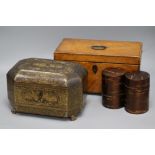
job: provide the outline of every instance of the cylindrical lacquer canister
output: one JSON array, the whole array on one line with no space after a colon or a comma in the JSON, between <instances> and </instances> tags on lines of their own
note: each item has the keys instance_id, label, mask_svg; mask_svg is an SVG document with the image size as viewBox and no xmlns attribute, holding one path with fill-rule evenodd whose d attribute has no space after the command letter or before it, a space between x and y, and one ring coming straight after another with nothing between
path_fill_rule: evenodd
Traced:
<instances>
[{"instance_id":1,"label":"cylindrical lacquer canister","mask_svg":"<svg viewBox=\"0 0 155 155\"><path fill-rule=\"evenodd\" d=\"M149 108L149 93L150 81L150 77L149 73L142 71L137 71L139 72L127 73L125 75L125 79L124 83L125 89L125 108L127 112L135 114L139 114L147 112Z\"/></svg>"},{"instance_id":2,"label":"cylindrical lacquer canister","mask_svg":"<svg viewBox=\"0 0 155 155\"><path fill-rule=\"evenodd\" d=\"M115 109L123 107L124 103L124 86L123 84L125 71L123 69L119 68L108 68L104 70L102 74L102 102L104 106L110 108Z\"/></svg>"}]
</instances>

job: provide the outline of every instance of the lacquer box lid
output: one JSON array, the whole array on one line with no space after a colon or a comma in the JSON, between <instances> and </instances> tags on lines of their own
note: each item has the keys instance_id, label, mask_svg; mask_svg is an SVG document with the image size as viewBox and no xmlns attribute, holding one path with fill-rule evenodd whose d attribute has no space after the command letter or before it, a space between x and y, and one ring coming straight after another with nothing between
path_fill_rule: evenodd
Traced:
<instances>
[{"instance_id":1,"label":"lacquer box lid","mask_svg":"<svg viewBox=\"0 0 155 155\"><path fill-rule=\"evenodd\" d=\"M141 55L142 51L142 43L140 42L119 41L115 41L97 40L77 39L66 38L62 40L62 41L56 50L54 54L55 59L73 61L79 61L94 62L98 62L117 63L122 63L138 65L140 64Z\"/></svg>"},{"instance_id":2,"label":"lacquer box lid","mask_svg":"<svg viewBox=\"0 0 155 155\"><path fill-rule=\"evenodd\" d=\"M45 84L60 85L66 87L70 84L72 83L73 79L77 81L79 76L79 80L84 77L87 73L87 71L80 65L76 63L62 61L58 61L45 59L33 58L28 58L30 59L25 59L18 62L8 73L9 76L13 76L12 77L16 82L33 83L41 84ZM69 79L73 78L72 79L72 80Z\"/></svg>"}]
</instances>

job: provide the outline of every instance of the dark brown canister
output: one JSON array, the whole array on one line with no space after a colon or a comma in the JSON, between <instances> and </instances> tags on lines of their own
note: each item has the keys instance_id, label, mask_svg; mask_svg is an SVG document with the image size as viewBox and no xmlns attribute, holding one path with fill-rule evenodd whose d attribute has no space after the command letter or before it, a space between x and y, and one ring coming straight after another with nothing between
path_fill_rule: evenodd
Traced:
<instances>
[{"instance_id":1,"label":"dark brown canister","mask_svg":"<svg viewBox=\"0 0 155 155\"><path fill-rule=\"evenodd\" d=\"M123 83L125 71L120 68L108 68L104 70L102 74L102 95L103 99L102 102L105 107L111 108L115 109L120 108L124 105L124 88Z\"/></svg>"},{"instance_id":2,"label":"dark brown canister","mask_svg":"<svg viewBox=\"0 0 155 155\"><path fill-rule=\"evenodd\" d=\"M125 108L127 112L135 114L139 114L147 112L149 108L149 92L150 80L150 76L147 72L141 71L137 71L139 72L127 73L125 75L125 90L126 94L125 103Z\"/></svg>"}]
</instances>

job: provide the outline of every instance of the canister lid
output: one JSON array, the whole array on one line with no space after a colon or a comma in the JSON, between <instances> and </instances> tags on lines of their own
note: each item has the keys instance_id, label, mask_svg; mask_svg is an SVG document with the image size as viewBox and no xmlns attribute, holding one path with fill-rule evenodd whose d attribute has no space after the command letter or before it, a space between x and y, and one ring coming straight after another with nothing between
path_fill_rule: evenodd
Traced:
<instances>
[{"instance_id":1,"label":"canister lid","mask_svg":"<svg viewBox=\"0 0 155 155\"><path fill-rule=\"evenodd\" d=\"M144 88L149 87L150 80L150 76L149 73L148 73L144 71L138 71L136 72L126 73L125 76L125 84L126 86L134 88L134 87L137 88L137 87L140 88Z\"/></svg>"},{"instance_id":2,"label":"canister lid","mask_svg":"<svg viewBox=\"0 0 155 155\"><path fill-rule=\"evenodd\" d=\"M119 68L107 68L104 70L103 71L102 75L106 76L107 77L120 77L124 75L125 73L125 71L123 69Z\"/></svg>"}]
</instances>

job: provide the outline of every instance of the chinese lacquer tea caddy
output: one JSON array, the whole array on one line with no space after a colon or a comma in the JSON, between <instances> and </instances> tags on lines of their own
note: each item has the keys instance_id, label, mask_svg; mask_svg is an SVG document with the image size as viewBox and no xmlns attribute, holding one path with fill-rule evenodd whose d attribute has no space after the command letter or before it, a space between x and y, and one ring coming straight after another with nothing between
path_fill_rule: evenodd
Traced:
<instances>
[{"instance_id":1,"label":"chinese lacquer tea caddy","mask_svg":"<svg viewBox=\"0 0 155 155\"><path fill-rule=\"evenodd\" d=\"M139 72L127 73L125 75L125 83L124 81L125 88L125 92L126 96L125 101L125 108L127 112L135 114L139 114L147 112L149 108L149 96L150 78L150 74L146 72L142 71L137 71Z\"/></svg>"},{"instance_id":2,"label":"chinese lacquer tea caddy","mask_svg":"<svg viewBox=\"0 0 155 155\"><path fill-rule=\"evenodd\" d=\"M11 102L12 106L12 111L16 113L17 112L36 114L52 116L65 117L70 117L73 121L81 110L84 104L83 97L84 82L87 72L81 65L74 63L69 62L57 61L44 59L28 58L30 59L25 59L18 62L7 74L8 97Z\"/></svg>"},{"instance_id":3,"label":"chinese lacquer tea caddy","mask_svg":"<svg viewBox=\"0 0 155 155\"><path fill-rule=\"evenodd\" d=\"M140 65L142 48L142 44L141 42L137 42L115 41L93 40L77 39L64 39L60 44L56 50L55 49L54 58L55 60L59 60L77 62L86 68L88 72L88 81L86 93L98 93L100 94L102 90L102 71L106 68L121 68L127 72L137 71L140 69Z\"/></svg>"},{"instance_id":4,"label":"chinese lacquer tea caddy","mask_svg":"<svg viewBox=\"0 0 155 155\"><path fill-rule=\"evenodd\" d=\"M102 74L102 86L103 84L102 91L102 102L104 106L110 108L115 109L120 108L124 106L124 95L125 97L124 90L124 84L123 86L125 71L119 68L108 68L104 70Z\"/></svg>"}]
</instances>

